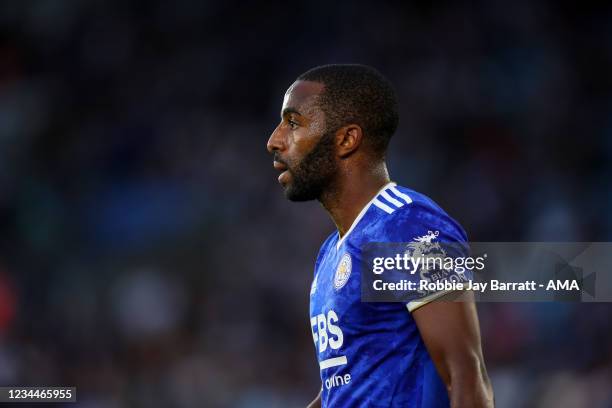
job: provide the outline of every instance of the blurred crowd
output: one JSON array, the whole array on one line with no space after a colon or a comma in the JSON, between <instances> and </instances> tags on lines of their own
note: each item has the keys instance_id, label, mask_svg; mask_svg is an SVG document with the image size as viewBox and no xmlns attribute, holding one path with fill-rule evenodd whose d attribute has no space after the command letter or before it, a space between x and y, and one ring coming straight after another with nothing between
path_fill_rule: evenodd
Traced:
<instances>
[{"instance_id":1,"label":"blurred crowd","mask_svg":"<svg viewBox=\"0 0 612 408\"><path fill-rule=\"evenodd\" d=\"M31 0L0 2L0 385L74 385L80 408L159 407L303 407L320 386L308 320L308 290L318 247L334 226L317 203L292 204L284 200L264 144L277 123L283 94L296 76L313 66L333 62L358 62L375 66L395 83L400 100L400 127L391 144L388 159L393 180L429 195L464 225L472 241L610 241L612 237L612 14L602 5L561 2L343 2L249 3L240 5L222 1L175 1ZM479 304L485 356L500 407L612 407L612 304L537 303L489 304Z\"/></svg>"}]
</instances>

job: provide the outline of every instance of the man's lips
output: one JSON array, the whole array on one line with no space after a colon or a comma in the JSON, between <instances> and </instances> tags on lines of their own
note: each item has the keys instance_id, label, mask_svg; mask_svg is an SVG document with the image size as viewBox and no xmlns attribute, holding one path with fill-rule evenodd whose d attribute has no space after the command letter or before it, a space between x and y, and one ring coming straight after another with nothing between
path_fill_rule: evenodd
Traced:
<instances>
[{"instance_id":1,"label":"man's lips","mask_svg":"<svg viewBox=\"0 0 612 408\"><path fill-rule=\"evenodd\" d=\"M274 168L277 170L281 171L281 173L278 178L278 182L283 186L286 181L287 183L287 178L289 174L288 166L284 163L275 160L273 163Z\"/></svg>"},{"instance_id":2,"label":"man's lips","mask_svg":"<svg viewBox=\"0 0 612 408\"><path fill-rule=\"evenodd\" d=\"M276 170L283 171L288 169L288 167L287 165L283 163L278 161L274 161L273 164L273 166Z\"/></svg>"}]
</instances>

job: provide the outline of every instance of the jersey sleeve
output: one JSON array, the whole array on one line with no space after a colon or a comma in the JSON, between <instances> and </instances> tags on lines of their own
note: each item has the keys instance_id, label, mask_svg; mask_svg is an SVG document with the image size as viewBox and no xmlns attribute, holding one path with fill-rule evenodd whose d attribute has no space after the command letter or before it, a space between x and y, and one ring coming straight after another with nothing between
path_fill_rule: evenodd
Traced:
<instances>
[{"instance_id":1,"label":"jersey sleeve","mask_svg":"<svg viewBox=\"0 0 612 408\"><path fill-rule=\"evenodd\" d=\"M407 249L413 257L422 256L432 261L433 268L420 268L411 278L418 284L421 279L431 283L440 282L467 281L472 279L472 271L462 268L457 268L456 263L444 263L450 259L454 260L469 257L469 250L466 233L461 226L441 209L434 204L414 203L415 205L393 214L390 227L393 231L389 235L393 237L393 241L405 243ZM412 312L420 307L453 291L452 289L417 291L412 298L406 302L407 309ZM432 258L440 258L440 263L436 263ZM444 268L438 268L434 265L444 264Z\"/></svg>"}]
</instances>

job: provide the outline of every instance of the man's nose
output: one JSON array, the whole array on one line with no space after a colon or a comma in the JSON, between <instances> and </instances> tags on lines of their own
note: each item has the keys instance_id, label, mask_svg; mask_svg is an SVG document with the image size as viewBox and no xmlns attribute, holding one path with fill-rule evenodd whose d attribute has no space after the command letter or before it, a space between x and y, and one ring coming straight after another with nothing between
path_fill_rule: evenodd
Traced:
<instances>
[{"instance_id":1,"label":"man's nose","mask_svg":"<svg viewBox=\"0 0 612 408\"><path fill-rule=\"evenodd\" d=\"M273 153L274 151L283 150L284 146L284 140L281 133L279 129L280 125L275 128L275 129L270 136L270 137L267 143L267 148L268 152Z\"/></svg>"}]
</instances>

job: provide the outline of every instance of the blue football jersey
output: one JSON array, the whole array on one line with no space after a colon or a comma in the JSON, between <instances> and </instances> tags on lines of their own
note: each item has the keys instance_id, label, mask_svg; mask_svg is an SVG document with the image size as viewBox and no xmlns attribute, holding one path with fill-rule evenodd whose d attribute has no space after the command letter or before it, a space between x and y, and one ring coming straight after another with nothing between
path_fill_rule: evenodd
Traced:
<instances>
[{"instance_id":1,"label":"blue football jersey","mask_svg":"<svg viewBox=\"0 0 612 408\"><path fill-rule=\"evenodd\" d=\"M366 205L342 238L335 231L323 244L317 258L310 296L310 321L322 382L321 406L334 408L365 407L449 407L449 401L446 388L439 376L423 342L411 312L436 296L409 302L377 302L367 303L361 301L361 247L369 242L410 242L429 235L443 242L467 242L466 234L460 226L429 198L412 190L389 183Z\"/></svg>"}]
</instances>

